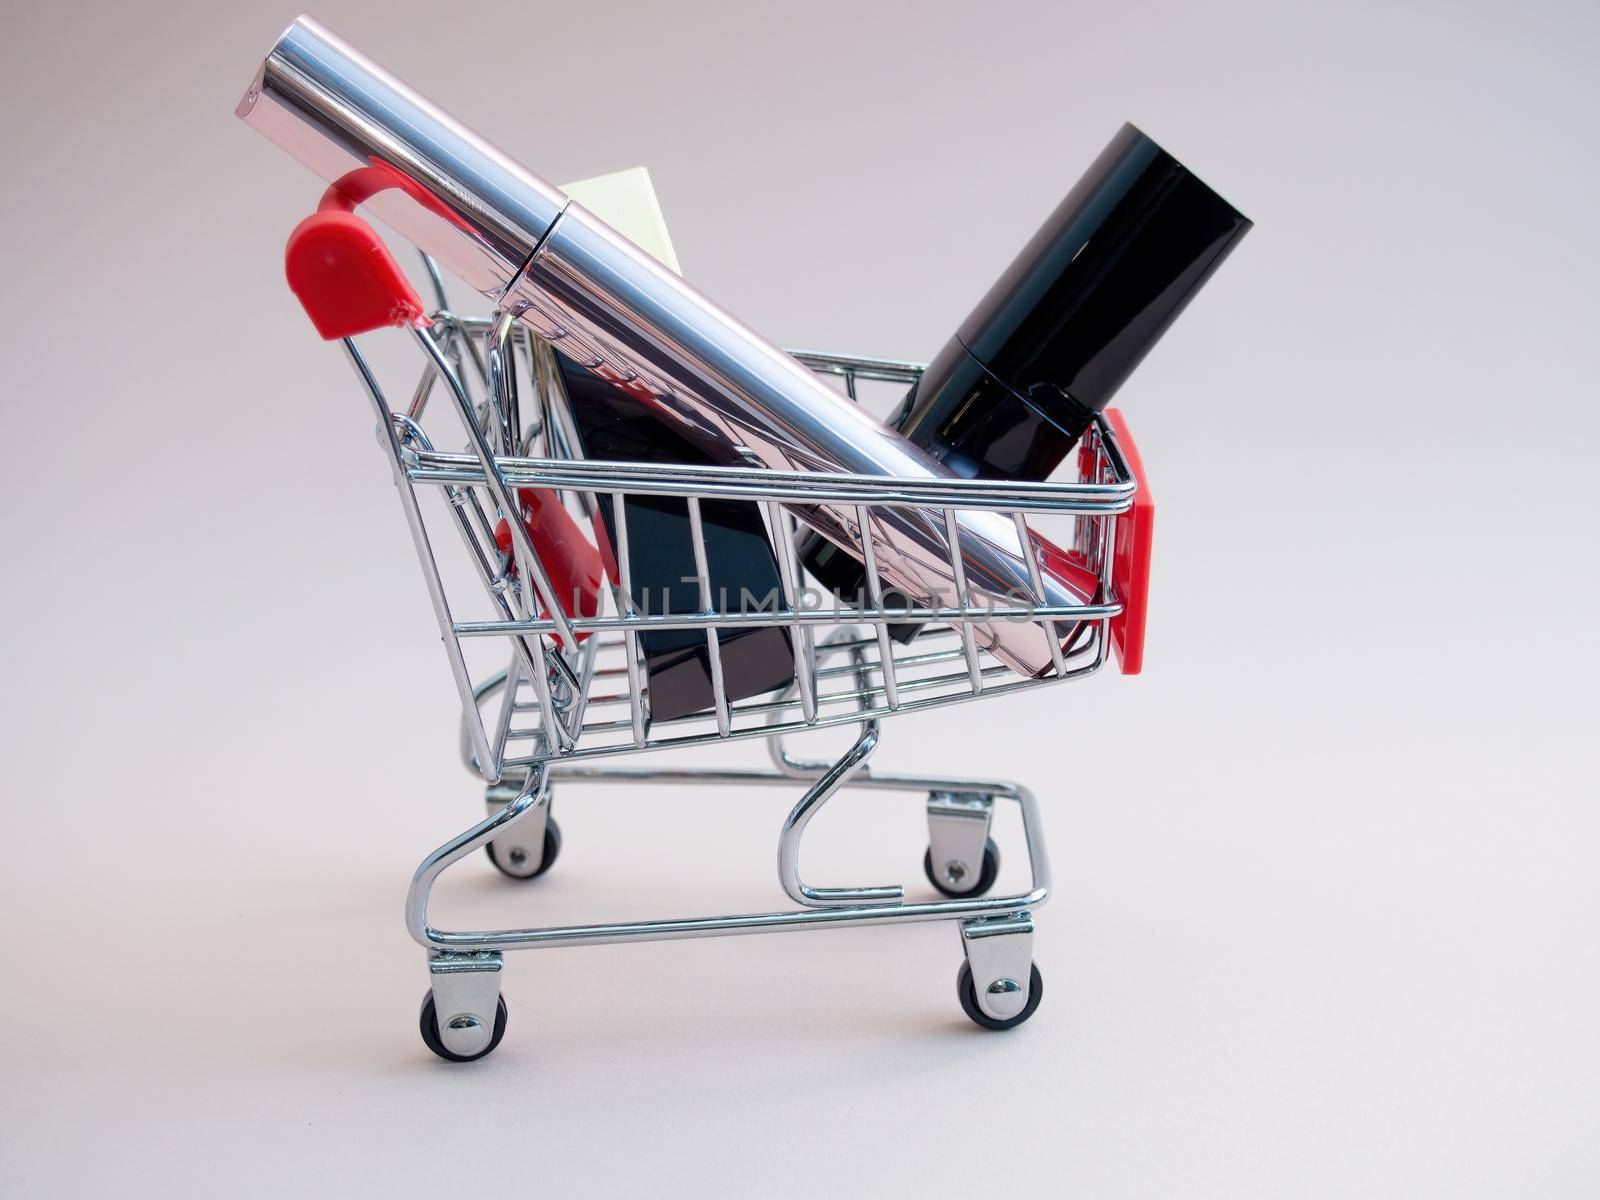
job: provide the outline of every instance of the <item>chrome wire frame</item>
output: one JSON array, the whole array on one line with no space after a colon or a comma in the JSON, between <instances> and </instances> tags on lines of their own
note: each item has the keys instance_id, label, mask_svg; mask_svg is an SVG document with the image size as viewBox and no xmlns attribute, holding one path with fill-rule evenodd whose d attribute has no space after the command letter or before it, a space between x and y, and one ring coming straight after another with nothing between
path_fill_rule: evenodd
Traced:
<instances>
[{"instance_id":1,"label":"chrome wire frame","mask_svg":"<svg viewBox=\"0 0 1600 1200\"><path fill-rule=\"evenodd\" d=\"M1012 692L1089 674L1105 661L1105 627L1122 609L1111 579L1109 553L1116 517L1130 508L1134 487L1109 427L1099 423L1087 435L1096 475L1086 481L1042 484L983 481L914 481L717 467L661 466L494 453L499 445L527 445L533 438L508 426L504 414L517 412L516 394L505 395L515 365L498 366L523 345L537 366L549 351L508 321L478 322L440 315L432 332L415 334L428 353L430 378L442 379L460 414L473 413L470 453L440 453L418 427L416 401L405 417L392 413L353 341L346 344L386 429L396 483L418 513L412 531L453 667L469 639L507 638L517 659L519 686L492 735L459 671L457 685L473 749L472 766L490 782L551 759L597 757L773 734L772 713L784 711L781 731L854 723L865 713L884 716ZM963 575L953 516L958 509L988 509L1009 514L1025 540L1028 514L1075 515L1074 548L1100 578L1102 603L1050 606L1019 595L1013 603L977 607L962 588L952 606L899 608L884 605L869 542L866 556L867 602L857 607L822 602L816 592L799 587L798 529L787 508L822 501L855 505L863 524L884 507L941 509L952 532L951 570L958 583ZM513 512L516 492L527 487L574 495L586 516L607 496L614 506L621 576L606 609L590 617L567 615L520 521L508 521L514 549L508 560L495 546L487 515ZM677 496L688 503L695 572L704 608L695 614L638 612L627 577L628 500L640 496ZM755 612L713 606L698 502L725 497L761 505L775 542L783 586L782 604ZM703 629L707 635L715 703L703 714L652 723L636 644L639 633L671 629ZM776 624L795 635L797 687L791 697L732 702L722 684L718 632ZM488 619L454 619L416 498L421 489L442 490L457 513L457 528L498 611ZM1068 657L1055 646L1053 670L1041 679L1019 677L975 643L972 626L995 620L1045 620L1089 630ZM814 629L852 623L873 631L864 684L853 686L854 671L823 672L816 660ZM488 333L487 399L476 404L439 343L469 343L479 330ZM570 420L553 370L534 370L548 448L571 453ZM805 352L800 359L847 378L916 379L913 366ZM925 631L909 646L892 643L889 625L923 622ZM1028 560L1035 596L1043 596L1037 563ZM959 640L958 653L933 648L945 636ZM601 682L609 689L592 695L579 677ZM931 669L959 658L959 670ZM548 615L532 615L534 598Z\"/></svg>"},{"instance_id":2,"label":"chrome wire frame","mask_svg":"<svg viewBox=\"0 0 1600 1200\"><path fill-rule=\"evenodd\" d=\"M548 762L535 770L517 800L432 852L416 870L406 901L406 926L414 940L434 953L465 954L513 949L736 935L875 922L893 923L994 918L1029 912L1043 905L1052 893L1052 879L1036 797L1026 787L1005 781L897 774L873 775L863 767L847 780L850 788L915 793L958 791L1016 802L1020 812L1031 875L1028 891L1011 895L901 902L901 887L812 889L823 896L806 899L802 908L781 911L550 927L456 932L433 928L427 917L432 886L445 869L478 850L541 804L548 805L553 783L635 783L741 787L794 786L797 776L785 771L605 767ZM780 840L780 855L797 854L798 834L792 812ZM823 776L796 808L805 807L821 786L832 784L823 800L835 793L842 782Z\"/></svg>"},{"instance_id":3,"label":"chrome wire frame","mask_svg":"<svg viewBox=\"0 0 1600 1200\"><path fill-rule=\"evenodd\" d=\"M868 921L980 920L1026 913L1049 897L1050 874L1035 796L1014 782L873 773L869 767L883 717L1021 691L1088 675L1105 662L1109 622L1123 610L1110 574L1116 518L1131 507L1135 484L1109 426L1099 421L1084 438L1083 479L1054 483L926 480L582 461L550 347L505 314L476 319L450 313L436 267L426 261L439 306L428 327L413 331L425 364L404 412L393 409L354 339L343 343L377 415L378 429L422 567L461 705L461 753L467 768L515 798L429 855L416 870L405 909L409 933L435 956L495 952L509 948L723 935ZM548 805L556 781L807 787L779 833L778 868L784 890L803 907L793 911L552 928L449 933L428 925L432 884L444 870ZM855 505L863 528L881 506L943 510L950 533L953 578L963 579L953 514L964 508L1011 514L1025 547L1030 514L1073 516L1073 549L1100 579L1101 602L1067 607L1017 602L979 610L961 588L953 605L911 609L885 606L868 540L865 598L860 607L808 607L800 586L799 529L789 509L819 502ZM800 880L799 848L806 825L844 787L873 790L971 794L1018 804L1031 868L1031 887L1021 894L906 902L901 886L817 888ZM522 523L518 491L546 489L592 521L603 496L613 503L620 579L594 617L568 615ZM636 612L628 577L627 501L634 496L679 496L687 500L702 612L688 615ZM698 502L718 497L751 501L764 511L781 570L782 604L761 612L714 607ZM715 702L703 715L650 723L639 634L658 629L705 629ZM782 692L734 703L723 685L717 632L752 625L786 626L795 650L795 680ZM1043 678L1021 678L975 644L973 625L997 619L1054 620L1075 633ZM752 737L768 738L773 770L598 767L581 761ZM487 619L457 618L422 508L425 493L439 493L491 607ZM910 385L923 369L909 362L799 351L794 356L819 373L838 377L853 400L860 380ZM857 740L836 762L806 762L789 755L783 739L797 731L858 725ZM438 393L451 405L467 438L466 453L439 452L421 424ZM465 662L469 642L505 638L510 665L475 685ZM924 625L913 641L896 644L888 629L910 621ZM508 525L512 551L503 554L494 540L494 521ZM1037 562L1029 555L1034 597L1043 597ZM519 374L531 385L534 404L523 406Z\"/></svg>"}]
</instances>

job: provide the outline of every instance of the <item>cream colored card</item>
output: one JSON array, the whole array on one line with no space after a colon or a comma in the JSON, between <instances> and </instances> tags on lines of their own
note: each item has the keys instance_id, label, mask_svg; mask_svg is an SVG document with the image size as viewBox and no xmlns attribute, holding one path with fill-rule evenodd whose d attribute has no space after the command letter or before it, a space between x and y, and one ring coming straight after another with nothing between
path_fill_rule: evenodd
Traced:
<instances>
[{"instance_id":1,"label":"cream colored card","mask_svg":"<svg viewBox=\"0 0 1600 1200\"><path fill-rule=\"evenodd\" d=\"M561 190L675 272L681 274L681 269L671 241L660 205L647 168L641 166L564 185Z\"/></svg>"}]
</instances>

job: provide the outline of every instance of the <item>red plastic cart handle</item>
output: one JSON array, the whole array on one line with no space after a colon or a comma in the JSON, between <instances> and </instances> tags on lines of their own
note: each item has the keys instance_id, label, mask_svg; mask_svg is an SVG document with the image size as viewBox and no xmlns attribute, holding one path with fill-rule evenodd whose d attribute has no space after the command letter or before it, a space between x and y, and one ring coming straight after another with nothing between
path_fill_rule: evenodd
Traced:
<instances>
[{"instance_id":1,"label":"red plastic cart handle","mask_svg":"<svg viewBox=\"0 0 1600 1200\"><path fill-rule=\"evenodd\" d=\"M320 335L328 341L351 337L384 327L428 324L423 303L380 237L367 223L353 213L354 207L377 192L396 187L415 195L416 191L395 172L377 165L351 172L328 189L315 213L301 221L289 236L284 256L287 281Z\"/></svg>"},{"instance_id":2,"label":"red plastic cart handle","mask_svg":"<svg viewBox=\"0 0 1600 1200\"><path fill-rule=\"evenodd\" d=\"M1131 510L1117 519L1112 558L1111 580L1124 608L1122 613L1110 621L1110 641L1123 675L1138 675L1142 670L1146 629L1155 505L1139 450L1120 410L1110 407L1104 413L1137 487ZM1094 468L1093 455L1086 449L1080 455L1080 466L1086 477Z\"/></svg>"}]
</instances>

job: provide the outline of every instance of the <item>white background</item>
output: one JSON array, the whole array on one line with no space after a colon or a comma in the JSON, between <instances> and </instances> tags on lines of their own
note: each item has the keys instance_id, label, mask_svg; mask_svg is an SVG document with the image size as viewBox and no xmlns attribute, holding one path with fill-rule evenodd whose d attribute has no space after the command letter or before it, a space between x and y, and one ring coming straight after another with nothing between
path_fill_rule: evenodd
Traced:
<instances>
[{"instance_id":1,"label":"white background","mask_svg":"<svg viewBox=\"0 0 1600 1200\"><path fill-rule=\"evenodd\" d=\"M1148 671L888 724L882 765L1018 777L1042 794L1060 888L1038 921L1046 1001L1028 1026L996 1037L971 1029L954 1000L957 936L942 925L564 951L508 959L509 1034L494 1056L464 1069L435 1061L415 1034L425 963L401 926L402 893L415 860L478 813L476 788L454 762L452 695L419 578L363 403L337 350L317 341L280 279L281 241L321 186L230 114L291 7L202 4L13 6L0 54L4 266L4 806L0 813L0 1189L13 1196L376 1194L887 1196L1593 1195L1600 1054L1593 763L1595 684L1597 14L1591 4L473 5L325 2L318 17L552 180L648 164L690 280L778 342L926 358L1124 119L1136 121L1256 220L1258 226L1122 392L1160 504ZM556 801L567 845L551 877L520 889L475 860L451 883L446 918L523 923L780 907L771 849L789 795L572 789ZM924 836L917 804L865 794L819 820L811 873L838 881L916 879Z\"/></svg>"}]
</instances>

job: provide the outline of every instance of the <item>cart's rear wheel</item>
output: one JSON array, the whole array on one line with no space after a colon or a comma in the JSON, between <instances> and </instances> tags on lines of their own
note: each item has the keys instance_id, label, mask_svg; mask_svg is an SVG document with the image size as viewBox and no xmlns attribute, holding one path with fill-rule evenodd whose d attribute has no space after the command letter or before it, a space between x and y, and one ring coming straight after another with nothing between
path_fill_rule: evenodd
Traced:
<instances>
[{"instance_id":1,"label":"cart's rear wheel","mask_svg":"<svg viewBox=\"0 0 1600 1200\"><path fill-rule=\"evenodd\" d=\"M526 856L523 851L515 849L503 860L497 853L493 842L488 843L485 848L487 855L496 868L508 877L520 880L537 878L549 870L558 857L562 842L560 829L554 818L546 818L542 859L537 867L530 869L526 866Z\"/></svg>"},{"instance_id":2,"label":"cart's rear wheel","mask_svg":"<svg viewBox=\"0 0 1600 1200\"><path fill-rule=\"evenodd\" d=\"M986 1029L1003 1030L1012 1028L1028 1020L1038 1008L1043 992L1042 976L1036 964L1030 964L1029 994L1025 1006L1020 1013L1006 1020L998 1020L983 1012L979 1005L969 962L963 960L956 981L959 1000L967 1016L976 1024Z\"/></svg>"},{"instance_id":3,"label":"cart's rear wheel","mask_svg":"<svg viewBox=\"0 0 1600 1200\"><path fill-rule=\"evenodd\" d=\"M472 1055L459 1055L447 1049L443 1044L438 1026L434 994L431 988L424 997L420 1013L419 1025L422 1039L429 1049L443 1059L453 1062L471 1062L486 1056L498 1046L503 1038L508 1018L508 1010L503 995L498 998L492 1034L487 1046L482 1051Z\"/></svg>"},{"instance_id":4,"label":"cart's rear wheel","mask_svg":"<svg viewBox=\"0 0 1600 1200\"><path fill-rule=\"evenodd\" d=\"M953 878L948 868L936 870L932 857L932 846L924 853L924 871L932 886L945 896L953 898L967 898L979 896L987 892L997 880L1000 862L1000 851L992 838L986 840L979 872L975 881Z\"/></svg>"}]
</instances>

